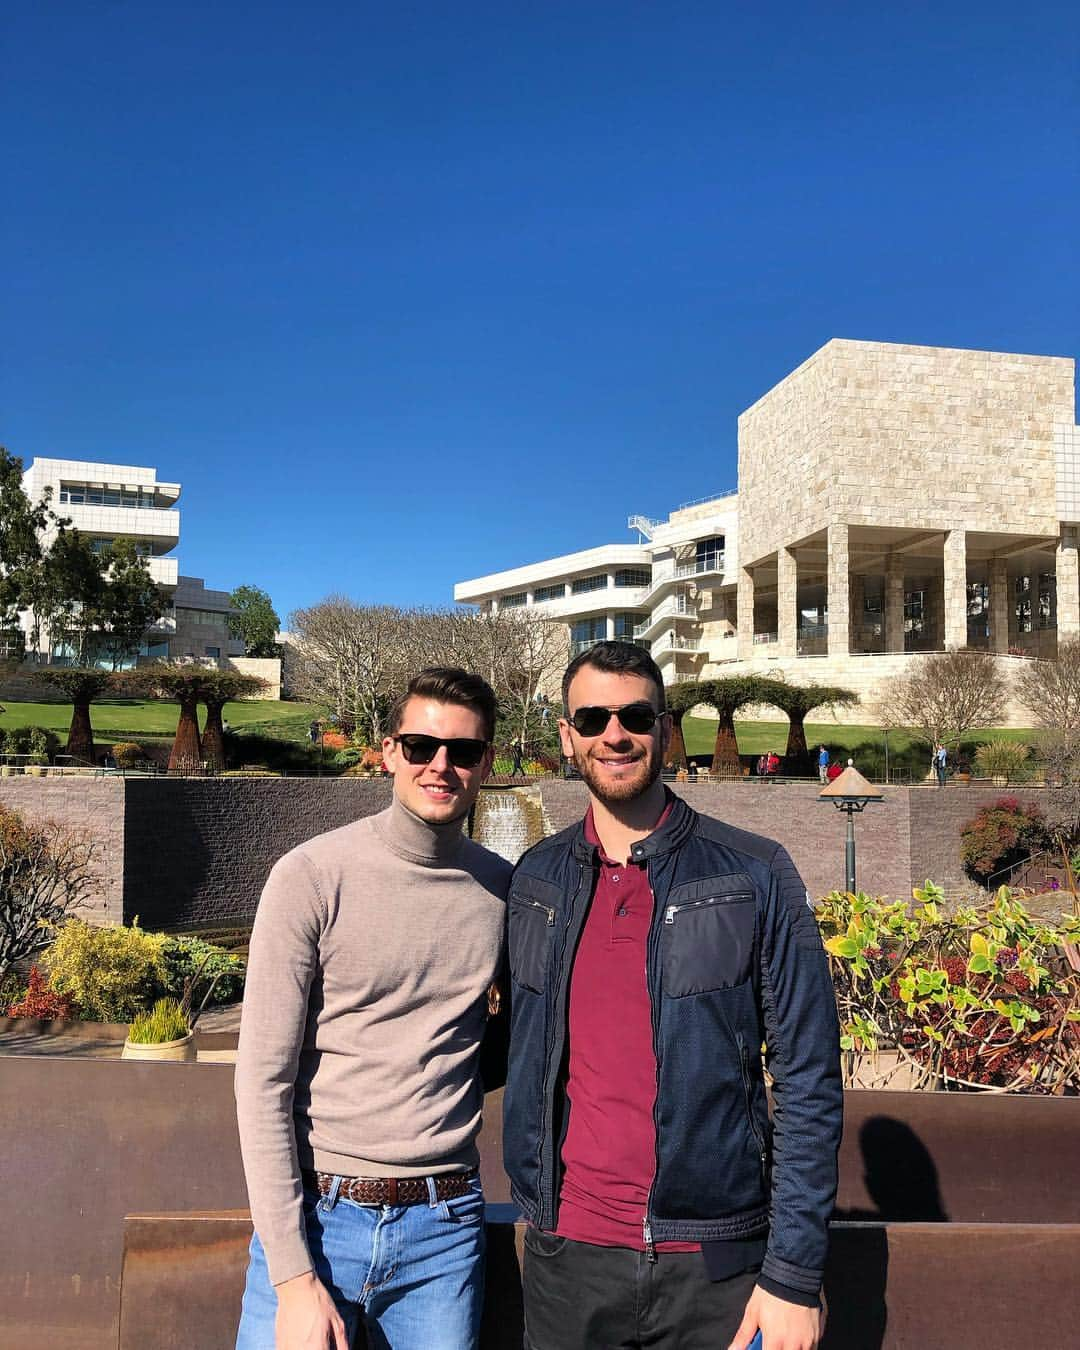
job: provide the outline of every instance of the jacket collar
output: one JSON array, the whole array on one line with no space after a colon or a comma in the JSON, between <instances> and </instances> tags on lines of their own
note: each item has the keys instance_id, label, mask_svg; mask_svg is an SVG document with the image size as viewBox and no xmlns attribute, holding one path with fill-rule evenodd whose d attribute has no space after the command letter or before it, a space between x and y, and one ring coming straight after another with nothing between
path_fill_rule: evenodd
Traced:
<instances>
[{"instance_id":1,"label":"jacket collar","mask_svg":"<svg viewBox=\"0 0 1080 1350\"><path fill-rule=\"evenodd\" d=\"M650 858L670 852L681 846L692 831L698 814L669 789L665 788L666 799L671 808L662 825L646 838L635 843L631 850L631 859L635 862L647 862ZM572 841L572 850L576 859L581 862L594 863L598 849L585 838L584 819L577 825Z\"/></svg>"}]
</instances>

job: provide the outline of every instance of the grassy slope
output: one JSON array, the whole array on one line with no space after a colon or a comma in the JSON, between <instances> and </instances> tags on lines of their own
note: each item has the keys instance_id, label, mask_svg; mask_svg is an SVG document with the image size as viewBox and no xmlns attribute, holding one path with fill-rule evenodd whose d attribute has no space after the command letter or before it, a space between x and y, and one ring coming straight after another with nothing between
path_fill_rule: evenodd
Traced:
<instances>
[{"instance_id":1,"label":"grassy slope","mask_svg":"<svg viewBox=\"0 0 1080 1350\"><path fill-rule=\"evenodd\" d=\"M144 737L171 737L175 731L178 713L177 705L169 702L122 700L94 701L90 708L96 741ZM224 713L226 719L236 731L256 732L289 741L306 742L309 724L313 717L323 715L323 709L304 703L263 700L227 703ZM7 701L0 717L0 731L27 725L37 725L54 731L65 739L72 713L71 704L17 702ZM200 709L200 720L204 720L205 710Z\"/></svg>"}]
</instances>

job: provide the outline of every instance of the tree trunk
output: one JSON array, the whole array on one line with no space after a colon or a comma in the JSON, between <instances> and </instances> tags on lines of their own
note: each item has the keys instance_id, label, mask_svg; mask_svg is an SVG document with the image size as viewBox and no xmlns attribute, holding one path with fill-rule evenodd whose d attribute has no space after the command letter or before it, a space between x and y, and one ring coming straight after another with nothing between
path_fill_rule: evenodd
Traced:
<instances>
[{"instance_id":1,"label":"tree trunk","mask_svg":"<svg viewBox=\"0 0 1080 1350\"><path fill-rule=\"evenodd\" d=\"M665 761L665 766L678 769L684 769L688 767L682 724L685 712L681 710L671 712L672 724L672 734Z\"/></svg>"},{"instance_id":2,"label":"tree trunk","mask_svg":"<svg viewBox=\"0 0 1080 1350\"><path fill-rule=\"evenodd\" d=\"M789 731L785 755L788 760L797 758L801 761L806 758L808 751L805 730L805 712L789 711Z\"/></svg>"},{"instance_id":3,"label":"tree trunk","mask_svg":"<svg viewBox=\"0 0 1080 1350\"><path fill-rule=\"evenodd\" d=\"M67 740L66 753L90 764L94 764L94 747L89 698L83 699L73 699L73 712Z\"/></svg>"},{"instance_id":4,"label":"tree trunk","mask_svg":"<svg viewBox=\"0 0 1080 1350\"><path fill-rule=\"evenodd\" d=\"M193 773L199 770L202 758L198 722L198 695L185 694L178 697L180 709L176 733L168 764L168 773Z\"/></svg>"},{"instance_id":5,"label":"tree trunk","mask_svg":"<svg viewBox=\"0 0 1080 1350\"><path fill-rule=\"evenodd\" d=\"M720 711L711 767L711 773L739 775L741 768L733 719L733 714L729 711Z\"/></svg>"},{"instance_id":6,"label":"tree trunk","mask_svg":"<svg viewBox=\"0 0 1080 1350\"><path fill-rule=\"evenodd\" d=\"M225 768L224 737L222 722L222 712L225 700L220 700L209 697L203 697L207 715L201 743L202 757L211 772L217 773Z\"/></svg>"}]
</instances>

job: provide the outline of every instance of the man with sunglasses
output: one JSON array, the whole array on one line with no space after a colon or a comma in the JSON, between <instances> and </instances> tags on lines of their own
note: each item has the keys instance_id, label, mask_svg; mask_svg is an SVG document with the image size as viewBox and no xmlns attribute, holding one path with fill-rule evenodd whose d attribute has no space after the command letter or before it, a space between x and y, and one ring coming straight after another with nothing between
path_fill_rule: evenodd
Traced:
<instances>
[{"instance_id":1,"label":"man with sunglasses","mask_svg":"<svg viewBox=\"0 0 1080 1350\"><path fill-rule=\"evenodd\" d=\"M482 1300L484 1223L475 1141L481 1124L480 1045L503 943L509 864L466 838L461 827L491 766L496 698L485 681L461 670L434 668L419 673L393 708L381 749L394 781L391 808L306 842L275 864L260 901L251 940L236 1076L238 1120L254 1231L237 1350L347 1350L361 1327L365 1344L409 1350L470 1350L477 1341Z\"/></svg>"},{"instance_id":2,"label":"man with sunglasses","mask_svg":"<svg viewBox=\"0 0 1080 1350\"><path fill-rule=\"evenodd\" d=\"M519 861L508 897L512 1008L510 1068L504 1104L504 1159L515 1199L528 1221L524 1267L526 1345L530 1350L747 1349L760 1331L764 1350L813 1350L821 1335L820 1295L842 1117L837 1017L828 968L808 896L787 854L777 844L700 815L662 786L660 771L671 733L660 672L644 649L605 641L572 661L563 680L562 747L588 785L590 804L584 822L536 845ZM760 1050L764 1041L774 1083L770 1123Z\"/></svg>"}]
</instances>

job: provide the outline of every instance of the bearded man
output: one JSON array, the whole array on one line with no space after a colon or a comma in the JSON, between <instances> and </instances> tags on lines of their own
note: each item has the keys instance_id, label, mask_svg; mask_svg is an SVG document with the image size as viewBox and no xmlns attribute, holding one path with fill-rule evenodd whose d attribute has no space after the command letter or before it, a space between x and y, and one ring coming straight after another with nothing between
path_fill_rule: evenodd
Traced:
<instances>
[{"instance_id":1,"label":"bearded man","mask_svg":"<svg viewBox=\"0 0 1080 1350\"><path fill-rule=\"evenodd\" d=\"M515 1199L528 1221L524 1267L526 1346L531 1350L671 1348L813 1350L822 1334L821 1290L842 1120L838 1025L827 961L806 891L787 853L777 844L697 813L663 786L659 775L671 733L660 672L646 651L629 643L603 642L576 657L563 677L562 747L588 785L590 804L584 821L530 849L516 868L508 898L512 1004L510 1068L504 1107L504 1158ZM762 1042L774 1084L772 1120L763 1078Z\"/></svg>"}]
</instances>

